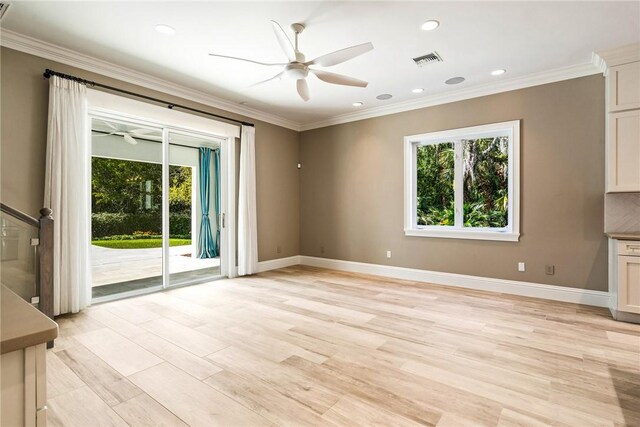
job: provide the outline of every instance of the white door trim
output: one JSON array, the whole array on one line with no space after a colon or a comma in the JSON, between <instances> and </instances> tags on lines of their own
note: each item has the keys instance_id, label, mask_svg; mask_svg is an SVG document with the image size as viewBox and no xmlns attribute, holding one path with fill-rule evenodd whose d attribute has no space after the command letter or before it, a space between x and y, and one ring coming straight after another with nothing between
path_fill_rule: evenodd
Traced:
<instances>
[{"instance_id":1,"label":"white door trim","mask_svg":"<svg viewBox=\"0 0 640 427\"><path fill-rule=\"evenodd\" d=\"M236 216L235 209L236 205L235 166L236 139L233 137L228 137L221 145L221 211L222 216L221 221L221 241L220 243L221 251L224 255L221 259L221 275L231 278L236 277L236 227L235 220Z\"/></svg>"}]
</instances>

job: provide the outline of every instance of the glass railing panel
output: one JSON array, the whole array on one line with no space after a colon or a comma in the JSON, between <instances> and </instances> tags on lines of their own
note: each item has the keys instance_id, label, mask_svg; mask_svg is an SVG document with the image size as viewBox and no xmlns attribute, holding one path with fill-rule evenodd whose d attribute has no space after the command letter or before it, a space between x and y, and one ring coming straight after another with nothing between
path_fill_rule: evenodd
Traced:
<instances>
[{"instance_id":1,"label":"glass railing panel","mask_svg":"<svg viewBox=\"0 0 640 427\"><path fill-rule=\"evenodd\" d=\"M37 284L38 276L38 249L37 242L39 230L5 213L0 213L0 282L29 302L38 295L38 288Z\"/></svg>"}]
</instances>

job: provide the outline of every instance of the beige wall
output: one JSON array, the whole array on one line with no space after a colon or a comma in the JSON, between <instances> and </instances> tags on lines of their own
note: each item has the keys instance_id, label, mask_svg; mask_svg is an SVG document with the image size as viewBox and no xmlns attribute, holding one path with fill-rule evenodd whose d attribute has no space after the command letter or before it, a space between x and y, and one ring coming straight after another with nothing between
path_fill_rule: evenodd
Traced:
<instances>
[{"instance_id":1,"label":"beige wall","mask_svg":"<svg viewBox=\"0 0 640 427\"><path fill-rule=\"evenodd\" d=\"M182 104L255 122L257 138L256 149L259 250L261 261L298 254L559 285L606 291L607 260L606 241L603 234L604 154L604 82L602 76L593 76L299 133L277 126L252 120L2 47L0 56L1 70L0 156L1 160L0 195L3 202L35 216L42 204L43 191L48 83L41 75L45 68L51 68ZM433 131L510 120L522 119L521 178L521 240L517 243L410 237L403 235L403 136ZM555 276L544 275L544 264L555 264ZM527 262L527 272L517 273L517 261ZM295 168L299 158L304 165L300 172ZM392 260L385 259L386 250L392 250Z\"/></svg>"},{"instance_id":2,"label":"beige wall","mask_svg":"<svg viewBox=\"0 0 640 427\"><path fill-rule=\"evenodd\" d=\"M43 192L48 101L48 81L41 76L44 70L49 68L173 102L256 123L256 158L258 237L259 257L261 261L299 254L299 184L297 164L299 155L299 132L233 114L139 87L3 47L0 54L1 103L0 124L0 152L1 160L0 193L2 202L36 217L43 202ZM277 245L281 247L281 253L276 252Z\"/></svg>"},{"instance_id":3,"label":"beige wall","mask_svg":"<svg viewBox=\"0 0 640 427\"><path fill-rule=\"evenodd\" d=\"M601 74L392 115L302 132L300 150L302 166L300 186L301 232L301 254L338 259L550 284L605 291L607 287L607 243L603 235L604 155L604 80ZM414 237L405 237L403 231L403 136L503 121L521 119L521 238L519 243ZM554 264L556 273L552 276L545 275L544 264ZM518 261L526 262L526 273L517 272ZM392 259L386 259L386 250L392 250Z\"/></svg>"}]
</instances>

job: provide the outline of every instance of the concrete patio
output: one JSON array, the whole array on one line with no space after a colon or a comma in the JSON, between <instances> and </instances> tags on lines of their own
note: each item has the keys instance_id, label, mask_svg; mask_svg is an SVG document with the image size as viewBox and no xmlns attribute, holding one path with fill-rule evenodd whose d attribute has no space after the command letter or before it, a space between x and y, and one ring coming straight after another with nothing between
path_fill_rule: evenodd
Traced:
<instances>
[{"instance_id":1,"label":"concrete patio","mask_svg":"<svg viewBox=\"0 0 640 427\"><path fill-rule=\"evenodd\" d=\"M127 282L155 277L162 277L162 248L132 249L116 249L92 246L91 250L92 268L92 288L118 283ZM191 256L192 245L170 247L169 264L171 274L207 269L211 269L212 276L219 274L220 258L202 259Z\"/></svg>"}]
</instances>

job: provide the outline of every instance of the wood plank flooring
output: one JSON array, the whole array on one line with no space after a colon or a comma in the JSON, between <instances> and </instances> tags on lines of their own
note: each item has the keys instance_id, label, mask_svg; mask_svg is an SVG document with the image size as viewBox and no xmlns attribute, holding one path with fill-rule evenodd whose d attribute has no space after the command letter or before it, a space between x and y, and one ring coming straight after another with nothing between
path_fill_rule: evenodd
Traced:
<instances>
[{"instance_id":1,"label":"wood plank flooring","mask_svg":"<svg viewBox=\"0 0 640 427\"><path fill-rule=\"evenodd\" d=\"M613 321L606 309L297 266L245 278L218 281L90 307L80 314L59 317L60 337L48 355L49 425L54 426L132 425L199 426L219 425L234 426L528 426L640 426L640 326Z\"/></svg>"}]
</instances>

